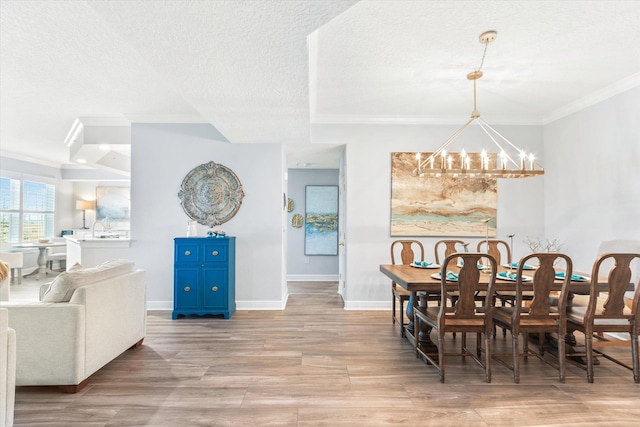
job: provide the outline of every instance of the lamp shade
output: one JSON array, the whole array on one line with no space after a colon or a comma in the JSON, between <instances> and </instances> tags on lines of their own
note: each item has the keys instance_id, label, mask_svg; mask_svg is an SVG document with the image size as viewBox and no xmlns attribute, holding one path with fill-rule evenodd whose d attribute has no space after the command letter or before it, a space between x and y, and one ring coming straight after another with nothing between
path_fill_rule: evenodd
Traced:
<instances>
[{"instance_id":1,"label":"lamp shade","mask_svg":"<svg viewBox=\"0 0 640 427\"><path fill-rule=\"evenodd\" d=\"M85 210L94 209L94 202L90 201L82 200L77 200L76 203L76 209L79 210Z\"/></svg>"}]
</instances>

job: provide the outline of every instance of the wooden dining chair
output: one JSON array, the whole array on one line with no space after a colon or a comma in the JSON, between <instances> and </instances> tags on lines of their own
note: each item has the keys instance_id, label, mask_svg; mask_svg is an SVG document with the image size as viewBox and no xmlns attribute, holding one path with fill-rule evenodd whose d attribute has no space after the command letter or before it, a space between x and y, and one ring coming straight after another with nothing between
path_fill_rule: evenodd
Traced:
<instances>
[{"instance_id":1,"label":"wooden dining chair","mask_svg":"<svg viewBox=\"0 0 640 427\"><path fill-rule=\"evenodd\" d=\"M493 239L487 240L482 240L478 242L477 247L477 252L481 252L488 253L493 256L499 266L502 263L510 264L512 261L511 249L509 245L506 241ZM488 251L486 248L488 244Z\"/></svg>"},{"instance_id":2,"label":"wooden dining chair","mask_svg":"<svg viewBox=\"0 0 640 427\"><path fill-rule=\"evenodd\" d=\"M488 259L491 267L488 288L492 289L495 281L497 266L495 259L489 255L476 253L453 253L445 258L440 271L441 277L441 283L440 302L439 306L414 308L414 317L416 322L422 322L437 335L437 356L420 347L416 333L415 346L417 355L421 355L439 371L439 379L442 384L445 379L445 356L456 356L469 357L485 368L485 382L491 382L491 305L491 298L488 293L484 304L477 304L475 295L484 287L480 285L480 271L476 266L482 256ZM460 353L445 353L444 338L447 332L457 332L461 333ZM460 257L464 262L453 282L449 280L447 273L451 266L456 265ZM466 333L476 333L476 346L475 351L469 350L466 345ZM446 304L451 301L450 292L457 292L456 304ZM482 356L481 339L483 333L485 346L484 353L484 360L480 360Z\"/></svg>"},{"instance_id":3,"label":"wooden dining chair","mask_svg":"<svg viewBox=\"0 0 640 427\"><path fill-rule=\"evenodd\" d=\"M565 381L565 343L564 339L567 328L566 310L557 310L551 303L551 296L555 280L555 263L564 264L565 274L560 293L557 297L558 307L566 307L568 287L572 273L572 261L569 256L559 253L533 253L524 257L519 261L516 273L515 299L513 306L501 307L496 306L493 299L492 317L494 325L512 331L512 366L514 383L519 383L520 379L519 361L521 357L536 356L547 363L552 364L544 357L545 345L545 333L556 333L558 337L558 367L560 383ZM529 270L524 270L525 264L534 258L538 260L538 268L534 271L531 283L533 298L527 302L523 296L524 289L523 275L529 274ZM539 333L539 354L529 350L529 333ZM522 354L519 349L519 342L520 334L524 334Z\"/></svg>"},{"instance_id":4,"label":"wooden dining chair","mask_svg":"<svg viewBox=\"0 0 640 427\"><path fill-rule=\"evenodd\" d=\"M440 260L445 258L454 253L459 252L461 248L455 246L459 245L463 247L469 244L465 241L459 240L440 240L435 243L434 250L435 262L440 264Z\"/></svg>"},{"instance_id":5,"label":"wooden dining chair","mask_svg":"<svg viewBox=\"0 0 640 427\"><path fill-rule=\"evenodd\" d=\"M391 263L408 265L417 260L424 261L424 248L421 242L417 240L397 240L391 243ZM399 324L401 331L401 337L405 337L405 328L409 322L405 323L405 302L409 302L410 292L406 290L392 281L391 287L392 289L392 324ZM399 315L397 315L396 306L399 308ZM418 257L416 260L416 253Z\"/></svg>"},{"instance_id":6,"label":"wooden dining chair","mask_svg":"<svg viewBox=\"0 0 640 427\"><path fill-rule=\"evenodd\" d=\"M640 253L612 253L602 255L596 260L592 268L590 293L587 306L571 302L567 308L567 327L569 332L578 331L584 333L585 345L585 352L575 355L584 355L586 359L587 381L591 384L594 380L594 352L612 361L633 371L634 383L640 383L640 370L638 337L640 333L640 281L635 286L634 298L629 305L625 304L625 293L631 281L632 273L631 265L633 261L640 258ZM632 357L632 368L597 348L608 347L613 345L624 346L630 345ZM608 273L606 292L599 290L598 279L600 272L611 260L615 261ZM630 335L630 340L607 339L604 333L626 333Z\"/></svg>"}]
</instances>

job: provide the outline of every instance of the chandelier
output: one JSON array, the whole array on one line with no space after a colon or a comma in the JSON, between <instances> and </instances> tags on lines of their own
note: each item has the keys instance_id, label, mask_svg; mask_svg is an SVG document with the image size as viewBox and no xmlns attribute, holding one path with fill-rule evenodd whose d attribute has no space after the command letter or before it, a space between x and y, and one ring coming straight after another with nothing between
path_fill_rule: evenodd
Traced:
<instances>
[{"instance_id":1,"label":"chandelier","mask_svg":"<svg viewBox=\"0 0 640 427\"><path fill-rule=\"evenodd\" d=\"M481 118L476 106L476 92L477 80L483 76L482 68L488 45L497 38L497 31L488 31L480 34L479 41L485 45L482 60L479 68L467 74L467 79L473 81L473 109L470 119L448 139L434 152L426 154L423 159L420 152L416 154L417 166L413 173L419 177L427 176L440 176L445 175L478 177L507 178L522 178L543 175L545 170L535 159L533 154L519 148ZM498 149L497 153L489 153L484 149L479 153L467 153L464 149L458 153L447 152L447 147L454 141L473 123L477 124L495 145Z\"/></svg>"}]
</instances>

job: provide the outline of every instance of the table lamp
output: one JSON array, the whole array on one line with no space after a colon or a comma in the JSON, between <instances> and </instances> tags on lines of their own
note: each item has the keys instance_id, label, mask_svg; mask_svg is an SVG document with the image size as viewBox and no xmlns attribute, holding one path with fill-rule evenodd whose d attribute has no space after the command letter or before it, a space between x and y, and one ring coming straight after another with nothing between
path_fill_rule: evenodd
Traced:
<instances>
[{"instance_id":1,"label":"table lamp","mask_svg":"<svg viewBox=\"0 0 640 427\"><path fill-rule=\"evenodd\" d=\"M90 209L94 209L94 202L90 201L82 200L77 200L76 203L76 209L78 210L82 210L83 216L83 224L82 229L88 229L88 227L86 227L86 215L85 217L86 210Z\"/></svg>"}]
</instances>

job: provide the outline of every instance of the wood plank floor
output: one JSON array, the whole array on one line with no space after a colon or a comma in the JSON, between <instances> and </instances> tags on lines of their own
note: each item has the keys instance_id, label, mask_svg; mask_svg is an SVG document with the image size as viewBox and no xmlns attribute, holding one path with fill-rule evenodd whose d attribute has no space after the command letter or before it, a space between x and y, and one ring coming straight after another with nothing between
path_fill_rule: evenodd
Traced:
<instances>
[{"instance_id":1,"label":"wood plank floor","mask_svg":"<svg viewBox=\"0 0 640 427\"><path fill-rule=\"evenodd\" d=\"M190 318L173 321L169 312L149 312L147 336L141 348L127 351L94 375L86 388L77 394L61 394L56 389L21 387L17 389L15 426L399 426L538 426L561 425L584 426L628 426L640 424L640 386L633 383L631 372L608 361L596 367L594 384L587 384L584 370L569 363L566 384L559 384L555 369L534 358L522 364L521 384L513 384L510 370L497 363L493 363L493 383L484 383L483 369L470 360L448 357L446 384L439 384L436 370L416 358L409 343L399 337L399 330L392 326L389 311L345 311L335 283L315 282L290 282L290 297L285 311L239 311L229 320L213 318ZM495 348L508 351L510 339L499 336L495 341ZM629 362L626 348L613 350ZM448 345L456 345L452 337Z\"/></svg>"}]
</instances>

